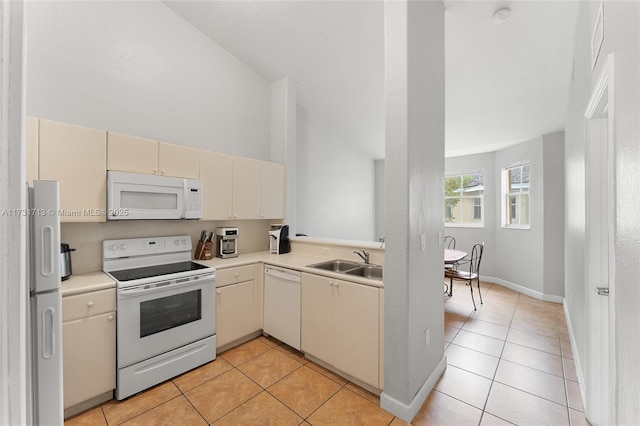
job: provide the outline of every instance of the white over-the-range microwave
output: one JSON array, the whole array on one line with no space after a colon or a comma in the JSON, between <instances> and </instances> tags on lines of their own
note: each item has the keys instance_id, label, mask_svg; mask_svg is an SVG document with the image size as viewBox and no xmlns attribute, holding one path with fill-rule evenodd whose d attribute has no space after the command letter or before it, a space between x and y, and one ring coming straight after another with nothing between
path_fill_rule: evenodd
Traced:
<instances>
[{"instance_id":1,"label":"white over-the-range microwave","mask_svg":"<svg viewBox=\"0 0 640 426\"><path fill-rule=\"evenodd\" d=\"M107 171L107 220L155 219L202 219L203 191L202 181L198 180L164 176L150 175L112 171Z\"/></svg>"}]
</instances>

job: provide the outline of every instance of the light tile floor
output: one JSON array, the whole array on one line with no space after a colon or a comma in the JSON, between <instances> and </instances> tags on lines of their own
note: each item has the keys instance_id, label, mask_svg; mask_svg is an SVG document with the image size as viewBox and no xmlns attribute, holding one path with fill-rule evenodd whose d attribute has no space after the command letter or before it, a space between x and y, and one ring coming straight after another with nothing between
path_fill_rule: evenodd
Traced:
<instances>
[{"instance_id":1,"label":"light tile floor","mask_svg":"<svg viewBox=\"0 0 640 426\"><path fill-rule=\"evenodd\" d=\"M494 284L481 283L484 304L473 310L468 287L455 282L452 297L445 297L445 350L448 367L414 420L413 425L586 425L565 322L561 305L536 300ZM123 401L110 401L66 421L66 425L281 425L407 425L379 407L379 398L312 362L305 359L302 354L273 339L260 337L219 355L216 360Z\"/></svg>"}]
</instances>

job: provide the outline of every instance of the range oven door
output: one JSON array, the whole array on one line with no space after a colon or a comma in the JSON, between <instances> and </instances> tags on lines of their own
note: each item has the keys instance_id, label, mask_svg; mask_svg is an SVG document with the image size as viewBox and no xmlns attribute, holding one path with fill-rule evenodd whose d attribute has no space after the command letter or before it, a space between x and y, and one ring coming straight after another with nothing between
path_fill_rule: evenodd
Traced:
<instances>
[{"instance_id":1,"label":"range oven door","mask_svg":"<svg viewBox=\"0 0 640 426\"><path fill-rule=\"evenodd\" d=\"M161 282L118 289L117 342L117 360L118 368L123 368L215 334L215 273L166 282Z\"/></svg>"}]
</instances>

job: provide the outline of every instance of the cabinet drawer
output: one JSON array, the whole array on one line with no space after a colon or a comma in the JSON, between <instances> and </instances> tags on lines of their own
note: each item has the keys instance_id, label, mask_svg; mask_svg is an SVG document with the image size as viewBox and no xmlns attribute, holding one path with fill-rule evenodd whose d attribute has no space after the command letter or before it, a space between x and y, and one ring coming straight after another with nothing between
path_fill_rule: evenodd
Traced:
<instances>
[{"instance_id":1,"label":"cabinet drawer","mask_svg":"<svg viewBox=\"0 0 640 426\"><path fill-rule=\"evenodd\" d=\"M81 294L64 297L62 301L63 311L63 322L105 313L115 311L116 309L116 298L115 289L109 289L105 290L97 291Z\"/></svg>"},{"instance_id":2,"label":"cabinet drawer","mask_svg":"<svg viewBox=\"0 0 640 426\"><path fill-rule=\"evenodd\" d=\"M220 287L245 281L254 280L254 265L248 265L246 266L236 267L232 268L217 270L216 273L217 287Z\"/></svg>"}]
</instances>

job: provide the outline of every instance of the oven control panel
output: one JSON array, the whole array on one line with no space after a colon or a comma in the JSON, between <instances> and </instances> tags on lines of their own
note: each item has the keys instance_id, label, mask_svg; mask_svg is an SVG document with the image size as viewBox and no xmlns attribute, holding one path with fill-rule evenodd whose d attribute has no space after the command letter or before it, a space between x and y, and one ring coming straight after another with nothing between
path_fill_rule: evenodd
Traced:
<instances>
[{"instance_id":1,"label":"oven control panel","mask_svg":"<svg viewBox=\"0 0 640 426\"><path fill-rule=\"evenodd\" d=\"M185 235L183 236L177 236L161 237L107 240L103 241L103 256L105 259L126 257L139 256L154 254L170 254L184 252L191 252L192 247L191 236Z\"/></svg>"}]
</instances>

